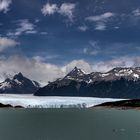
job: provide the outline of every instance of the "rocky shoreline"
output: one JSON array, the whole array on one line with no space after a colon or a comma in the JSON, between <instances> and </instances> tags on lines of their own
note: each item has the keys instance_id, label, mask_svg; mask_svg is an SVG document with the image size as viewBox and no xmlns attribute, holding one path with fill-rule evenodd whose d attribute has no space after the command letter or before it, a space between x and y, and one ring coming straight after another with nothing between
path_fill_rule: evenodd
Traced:
<instances>
[{"instance_id":1,"label":"rocky shoreline","mask_svg":"<svg viewBox=\"0 0 140 140\"><path fill-rule=\"evenodd\" d=\"M13 106L9 104L4 104L0 103L0 108L25 108L21 106Z\"/></svg>"},{"instance_id":2,"label":"rocky shoreline","mask_svg":"<svg viewBox=\"0 0 140 140\"><path fill-rule=\"evenodd\" d=\"M125 110L128 109L133 109L140 110L140 99L130 99L128 100L119 101L113 102L109 102L105 103L95 106L97 108L113 108Z\"/></svg>"}]
</instances>

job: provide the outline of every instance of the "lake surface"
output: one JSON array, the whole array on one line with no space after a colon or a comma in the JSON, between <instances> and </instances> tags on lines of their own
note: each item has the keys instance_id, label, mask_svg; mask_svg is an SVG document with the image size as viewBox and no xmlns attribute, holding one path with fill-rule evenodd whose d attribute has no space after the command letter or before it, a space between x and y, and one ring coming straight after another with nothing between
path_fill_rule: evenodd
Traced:
<instances>
[{"instance_id":1,"label":"lake surface","mask_svg":"<svg viewBox=\"0 0 140 140\"><path fill-rule=\"evenodd\" d=\"M0 140L140 140L140 111L132 110L127 110L105 109L0 109Z\"/></svg>"}]
</instances>

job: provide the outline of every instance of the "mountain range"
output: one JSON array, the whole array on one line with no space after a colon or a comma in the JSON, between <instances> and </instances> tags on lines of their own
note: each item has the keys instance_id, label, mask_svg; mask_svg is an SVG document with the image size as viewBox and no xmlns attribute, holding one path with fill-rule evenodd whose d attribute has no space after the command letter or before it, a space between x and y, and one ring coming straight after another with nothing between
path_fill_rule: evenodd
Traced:
<instances>
[{"instance_id":1,"label":"mountain range","mask_svg":"<svg viewBox=\"0 0 140 140\"><path fill-rule=\"evenodd\" d=\"M3 82L0 83L0 93L6 93L21 94L30 94L35 92L40 88L40 84L38 82L34 81L31 80L23 76L22 73L19 73L10 78L6 78Z\"/></svg>"},{"instance_id":2,"label":"mountain range","mask_svg":"<svg viewBox=\"0 0 140 140\"><path fill-rule=\"evenodd\" d=\"M0 84L0 93L5 93L24 94L31 94L31 93L37 96L68 96L91 97L112 98L130 98L135 99L140 98L140 67L131 68L124 68L118 67L111 70L105 73L97 72L93 72L89 74L86 73L82 70L76 67L64 77L57 80L53 82L49 82L49 84L41 88L38 82L31 80L27 78L21 73L19 73L13 76L14 77L7 78L2 82Z\"/></svg>"},{"instance_id":3,"label":"mountain range","mask_svg":"<svg viewBox=\"0 0 140 140\"><path fill-rule=\"evenodd\" d=\"M140 98L140 67L131 68L124 68L118 67L111 70L105 73L97 72L93 72L89 74L87 74L79 68L75 67L73 70L64 77L56 80L56 81L50 83L44 87L37 90L34 95L39 96L74 96L89 97L93 97L112 98Z\"/></svg>"}]
</instances>

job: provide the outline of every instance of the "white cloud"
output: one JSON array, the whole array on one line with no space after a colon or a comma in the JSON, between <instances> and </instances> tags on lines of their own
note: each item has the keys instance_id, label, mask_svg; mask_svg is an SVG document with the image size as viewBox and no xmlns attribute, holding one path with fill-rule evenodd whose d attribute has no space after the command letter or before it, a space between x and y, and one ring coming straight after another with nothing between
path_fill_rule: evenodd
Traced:
<instances>
[{"instance_id":1,"label":"white cloud","mask_svg":"<svg viewBox=\"0 0 140 140\"><path fill-rule=\"evenodd\" d=\"M54 4L46 3L41 10L41 11L44 16L51 15L56 14L54 13L59 13L61 15L66 16L71 22L73 19L73 13L75 9L76 5L77 4L71 3L63 3L59 6L56 4Z\"/></svg>"},{"instance_id":2,"label":"white cloud","mask_svg":"<svg viewBox=\"0 0 140 140\"><path fill-rule=\"evenodd\" d=\"M44 32L44 31L39 34L43 35L47 35L48 33L49 32Z\"/></svg>"},{"instance_id":3,"label":"white cloud","mask_svg":"<svg viewBox=\"0 0 140 140\"><path fill-rule=\"evenodd\" d=\"M40 56L35 56L32 58L38 62L42 62L45 61L45 58L44 58Z\"/></svg>"},{"instance_id":4,"label":"white cloud","mask_svg":"<svg viewBox=\"0 0 140 140\"><path fill-rule=\"evenodd\" d=\"M0 75L4 75L2 76L9 75L14 75L15 73L22 72L23 74L31 79L41 82L43 85L47 84L48 81L53 81L64 76L69 72L76 66L82 69L86 72L91 72L91 68L90 64L89 64L83 60L75 60L63 66L60 66L52 64L45 62L44 63L41 57L38 57L30 58L19 56L10 56L12 57L1 59L0 60ZM4 80L4 77L3 78Z\"/></svg>"},{"instance_id":5,"label":"white cloud","mask_svg":"<svg viewBox=\"0 0 140 140\"><path fill-rule=\"evenodd\" d=\"M140 16L140 9L139 8L134 10L131 12L135 15L133 16Z\"/></svg>"},{"instance_id":6,"label":"white cloud","mask_svg":"<svg viewBox=\"0 0 140 140\"><path fill-rule=\"evenodd\" d=\"M88 29L89 28L85 25L81 25L83 26L79 26L78 29L79 30L83 32L87 31Z\"/></svg>"},{"instance_id":7,"label":"white cloud","mask_svg":"<svg viewBox=\"0 0 140 140\"><path fill-rule=\"evenodd\" d=\"M11 48L17 46L19 43L12 39L10 39L6 37L0 37L0 52L1 52L6 49L9 48Z\"/></svg>"},{"instance_id":8,"label":"white cloud","mask_svg":"<svg viewBox=\"0 0 140 140\"><path fill-rule=\"evenodd\" d=\"M100 52L98 50L90 48L84 48L83 51L84 54L87 55L91 55L95 56Z\"/></svg>"},{"instance_id":9,"label":"white cloud","mask_svg":"<svg viewBox=\"0 0 140 140\"><path fill-rule=\"evenodd\" d=\"M96 23L95 28L95 30L99 30L102 31L106 29L107 25L106 25L109 20L113 17L115 16L115 14L110 12L106 12L106 13L100 15L87 17L86 18L87 21L94 22Z\"/></svg>"},{"instance_id":10,"label":"white cloud","mask_svg":"<svg viewBox=\"0 0 140 140\"><path fill-rule=\"evenodd\" d=\"M115 14L110 12L106 12L106 13L100 15L87 17L86 20L91 21L97 22L101 21L105 21L110 18L114 16Z\"/></svg>"},{"instance_id":11,"label":"white cloud","mask_svg":"<svg viewBox=\"0 0 140 140\"><path fill-rule=\"evenodd\" d=\"M106 24L102 23L104 22L100 22L96 24L95 29L96 30L100 30L101 31L106 30L107 27Z\"/></svg>"},{"instance_id":12,"label":"white cloud","mask_svg":"<svg viewBox=\"0 0 140 140\"><path fill-rule=\"evenodd\" d=\"M44 16L49 15L51 15L55 13L55 11L56 13L58 9L57 4L52 4L49 3L45 4L41 10Z\"/></svg>"},{"instance_id":13,"label":"white cloud","mask_svg":"<svg viewBox=\"0 0 140 140\"><path fill-rule=\"evenodd\" d=\"M36 34L38 32L35 30L30 30L25 32L27 33L25 34Z\"/></svg>"},{"instance_id":14,"label":"white cloud","mask_svg":"<svg viewBox=\"0 0 140 140\"><path fill-rule=\"evenodd\" d=\"M8 13L6 12L9 11L9 7L12 2L12 0L0 0L0 12Z\"/></svg>"},{"instance_id":15,"label":"white cloud","mask_svg":"<svg viewBox=\"0 0 140 140\"><path fill-rule=\"evenodd\" d=\"M67 17L71 20L73 19L73 13L75 9L76 5L72 3L63 3L60 7L58 12L62 15L66 16Z\"/></svg>"},{"instance_id":16,"label":"white cloud","mask_svg":"<svg viewBox=\"0 0 140 140\"><path fill-rule=\"evenodd\" d=\"M94 71L98 71L105 72L110 70L116 67L139 67L140 65L139 66L140 62L140 57L132 57L124 56L126 57L117 58L112 60L106 61L101 61L93 65L93 69Z\"/></svg>"},{"instance_id":17,"label":"white cloud","mask_svg":"<svg viewBox=\"0 0 140 140\"><path fill-rule=\"evenodd\" d=\"M47 84L48 81L53 81L64 76L74 68L75 66L82 69L83 70L87 73L89 73L95 71L100 71L104 72L110 70L115 67L132 67L139 66L140 62L140 57L125 57L117 58L112 60L106 61L95 62L92 64L89 63L84 60L74 60L70 62L65 65L61 66L52 64L45 62L44 61L42 57L38 57L30 58L19 56L12 56L8 58L0 58L0 75L6 76L7 75L14 75L15 73L22 72L23 74L31 79L41 82L43 85Z\"/></svg>"},{"instance_id":18,"label":"white cloud","mask_svg":"<svg viewBox=\"0 0 140 140\"><path fill-rule=\"evenodd\" d=\"M114 29L119 29L121 27L115 26Z\"/></svg>"},{"instance_id":19,"label":"white cloud","mask_svg":"<svg viewBox=\"0 0 140 140\"><path fill-rule=\"evenodd\" d=\"M77 67L81 69L87 73L93 72L92 71L92 66L87 62L83 60L73 60L73 61L62 67L62 72L63 70L64 74L66 74L71 71L74 67Z\"/></svg>"},{"instance_id":20,"label":"white cloud","mask_svg":"<svg viewBox=\"0 0 140 140\"><path fill-rule=\"evenodd\" d=\"M48 60L55 59L59 57L59 55L54 55L50 54L49 56L47 53L47 55L43 57L44 56L35 56L32 58L39 62L44 62Z\"/></svg>"},{"instance_id":21,"label":"white cloud","mask_svg":"<svg viewBox=\"0 0 140 140\"><path fill-rule=\"evenodd\" d=\"M41 22L40 21L40 19L36 18L34 22L37 23Z\"/></svg>"},{"instance_id":22,"label":"white cloud","mask_svg":"<svg viewBox=\"0 0 140 140\"><path fill-rule=\"evenodd\" d=\"M27 19L25 19L16 21L17 22L17 26L18 26L15 31L16 32L9 32L8 31L7 36L13 36L11 37L15 36L19 36L23 34L23 33L28 34L36 34L37 32L35 29L36 26Z\"/></svg>"},{"instance_id":23,"label":"white cloud","mask_svg":"<svg viewBox=\"0 0 140 140\"><path fill-rule=\"evenodd\" d=\"M86 55L94 55L94 56L100 53L100 51L101 51L97 41L90 41L89 44L89 46L88 46L83 49L83 53Z\"/></svg>"},{"instance_id":24,"label":"white cloud","mask_svg":"<svg viewBox=\"0 0 140 140\"><path fill-rule=\"evenodd\" d=\"M25 20L19 20L18 26L20 27L16 29L16 33L14 34L19 35L23 33L27 33L33 31L34 31L35 25L28 21L30 20L27 19L23 19Z\"/></svg>"},{"instance_id":25,"label":"white cloud","mask_svg":"<svg viewBox=\"0 0 140 140\"><path fill-rule=\"evenodd\" d=\"M38 81L44 84L45 84L49 81L51 81L55 80L55 79L63 76L63 72L62 72L60 67L52 64L41 62L41 60L39 61L35 60L37 59L30 58L19 56L12 56L6 59L0 60L0 75L8 75L6 74L14 75L15 73L22 72L23 74L31 79Z\"/></svg>"}]
</instances>

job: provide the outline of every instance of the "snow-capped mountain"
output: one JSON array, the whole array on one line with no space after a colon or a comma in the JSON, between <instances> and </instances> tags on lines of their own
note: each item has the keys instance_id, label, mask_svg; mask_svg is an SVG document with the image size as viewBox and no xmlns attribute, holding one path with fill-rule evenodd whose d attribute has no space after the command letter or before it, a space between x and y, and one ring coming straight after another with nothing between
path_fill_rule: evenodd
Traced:
<instances>
[{"instance_id":1,"label":"snow-capped mountain","mask_svg":"<svg viewBox=\"0 0 140 140\"><path fill-rule=\"evenodd\" d=\"M38 82L34 81L31 80L23 76L22 73L19 73L17 74L12 77L7 78L5 81L0 83L0 93L22 93L26 94L33 93L38 90L40 86Z\"/></svg>"},{"instance_id":2,"label":"snow-capped mountain","mask_svg":"<svg viewBox=\"0 0 140 140\"><path fill-rule=\"evenodd\" d=\"M83 71L80 69L76 67L71 71L71 72L67 74L64 78L58 80L62 81L67 80L83 81L87 83L91 83L97 81L111 81L118 80L122 78L129 80L138 80L140 77L140 68L136 67L138 68L122 68L118 67L113 69L108 72L104 73L98 72L93 72L89 74L87 74Z\"/></svg>"},{"instance_id":3,"label":"snow-capped mountain","mask_svg":"<svg viewBox=\"0 0 140 140\"><path fill-rule=\"evenodd\" d=\"M140 68L136 67L138 68L124 68L118 67L113 69L108 72L104 73L98 72L93 72L89 74L87 74L80 69L79 70L76 66L68 75L64 77L64 79L68 79L80 81L84 81L88 83L91 83L97 81L109 81L118 80L122 78L123 77L124 79L131 80L138 80L140 77Z\"/></svg>"},{"instance_id":4,"label":"snow-capped mountain","mask_svg":"<svg viewBox=\"0 0 140 140\"><path fill-rule=\"evenodd\" d=\"M34 94L40 96L40 95L45 96L81 96L98 97L102 97L127 98L140 98L140 69L139 67L133 68L124 68L118 67L111 70L105 73L97 72L93 72L89 74L84 73L82 70L75 67L74 69L63 78L50 83L46 86L42 88L41 88Z\"/></svg>"}]
</instances>

